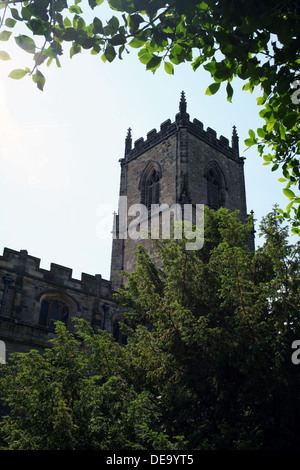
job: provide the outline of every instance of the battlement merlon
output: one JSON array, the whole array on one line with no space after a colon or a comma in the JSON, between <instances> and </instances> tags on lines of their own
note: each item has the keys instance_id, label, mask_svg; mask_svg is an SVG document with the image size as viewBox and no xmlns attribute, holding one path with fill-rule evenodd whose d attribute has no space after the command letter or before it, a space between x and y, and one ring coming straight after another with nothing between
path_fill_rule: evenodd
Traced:
<instances>
[{"instance_id":1,"label":"battlement merlon","mask_svg":"<svg viewBox=\"0 0 300 470\"><path fill-rule=\"evenodd\" d=\"M81 274L81 279L72 278L72 269L51 262L50 270L40 268L40 259L28 254L27 250L20 250L20 252L5 247L3 251L3 256L0 256L0 271L6 274L17 275L22 275L50 283L61 287L68 288L87 293L93 293L102 296L109 296L110 282L102 278L101 274L92 275L84 273Z\"/></svg>"},{"instance_id":2,"label":"battlement merlon","mask_svg":"<svg viewBox=\"0 0 300 470\"><path fill-rule=\"evenodd\" d=\"M124 163L136 158L151 148L177 132L180 127L186 127L189 132L198 138L220 151L228 157L236 160L240 160L239 151L239 147L237 131L234 125L231 140L231 147L229 144L229 139L228 139L222 135L218 139L216 131L209 127L205 130L202 123L197 119L190 121L189 115L186 111L186 104L184 92L181 97L179 108L179 113L176 114L175 121L173 122L169 119L163 122L160 126L160 130L153 129L147 133L147 137L146 140L142 137L136 140L132 147L132 140L131 129L129 128L125 143L125 154L123 159L119 161Z\"/></svg>"}]
</instances>

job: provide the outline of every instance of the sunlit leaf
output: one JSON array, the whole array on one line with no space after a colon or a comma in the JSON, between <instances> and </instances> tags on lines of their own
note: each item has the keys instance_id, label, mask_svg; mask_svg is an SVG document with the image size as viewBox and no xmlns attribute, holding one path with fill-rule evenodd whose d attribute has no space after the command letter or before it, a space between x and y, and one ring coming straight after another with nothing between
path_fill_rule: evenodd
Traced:
<instances>
[{"instance_id":1,"label":"sunlit leaf","mask_svg":"<svg viewBox=\"0 0 300 470\"><path fill-rule=\"evenodd\" d=\"M230 83L228 82L226 87L227 95L227 99L230 103L232 101L233 91L233 89Z\"/></svg>"},{"instance_id":2,"label":"sunlit leaf","mask_svg":"<svg viewBox=\"0 0 300 470\"><path fill-rule=\"evenodd\" d=\"M209 95L213 95L219 90L220 86L220 83L214 83L210 85L207 89L205 94L211 96Z\"/></svg>"},{"instance_id":3,"label":"sunlit leaf","mask_svg":"<svg viewBox=\"0 0 300 470\"><path fill-rule=\"evenodd\" d=\"M22 69L15 69L10 72L9 77L13 79L18 80L24 77L28 72L26 70Z\"/></svg>"},{"instance_id":4,"label":"sunlit leaf","mask_svg":"<svg viewBox=\"0 0 300 470\"><path fill-rule=\"evenodd\" d=\"M173 64L172 64L169 62L165 62L164 64L164 68L167 73L173 75L174 73L174 68Z\"/></svg>"},{"instance_id":5,"label":"sunlit leaf","mask_svg":"<svg viewBox=\"0 0 300 470\"><path fill-rule=\"evenodd\" d=\"M6 51L0 51L0 59L3 60L9 60L11 59L9 55Z\"/></svg>"},{"instance_id":6,"label":"sunlit leaf","mask_svg":"<svg viewBox=\"0 0 300 470\"><path fill-rule=\"evenodd\" d=\"M0 41L7 41L10 37L12 33L11 31L7 31L3 30L5 31L0 32Z\"/></svg>"},{"instance_id":7,"label":"sunlit leaf","mask_svg":"<svg viewBox=\"0 0 300 470\"><path fill-rule=\"evenodd\" d=\"M293 191L287 188L285 188L284 187L283 192L285 195L286 196L290 199L295 197L295 195Z\"/></svg>"},{"instance_id":8,"label":"sunlit leaf","mask_svg":"<svg viewBox=\"0 0 300 470\"><path fill-rule=\"evenodd\" d=\"M33 39L25 35L19 35L19 36L15 38L15 40L18 46L24 50L29 53L35 53L35 47L36 49L35 43Z\"/></svg>"},{"instance_id":9,"label":"sunlit leaf","mask_svg":"<svg viewBox=\"0 0 300 470\"><path fill-rule=\"evenodd\" d=\"M42 92L44 87L45 82L45 78L43 74L38 70L37 70L35 74L34 74L32 78L34 83L36 83L39 90L40 89Z\"/></svg>"},{"instance_id":10,"label":"sunlit leaf","mask_svg":"<svg viewBox=\"0 0 300 470\"><path fill-rule=\"evenodd\" d=\"M138 38L133 38L129 43L130 46L134 48L138 48L142 47L145 43L147 41L143 40L142 40Z\"/></svg>"},{"instance_id":11,"label":"sunlit leaf","mask_svg":"<svg viewBox=\"0 0 300 470\"><path fill-rule=\"evenodd\" d=\"M149 70L155 71L160 65L162 58L155 55L153 55L149 62L147 64L146 68Z\"/></svg>"},{"instance_id":12,"label":"sunlit leaf","mask_svg":"<svg viewBox=\"0 0 300 470\"><path fill-rule=\"evenodd\" d=\"M16 22L17 21L11 18L7 18L5 21L5 25L10 28L13 28L15 26Z\"/></svg>"}]
</instances>

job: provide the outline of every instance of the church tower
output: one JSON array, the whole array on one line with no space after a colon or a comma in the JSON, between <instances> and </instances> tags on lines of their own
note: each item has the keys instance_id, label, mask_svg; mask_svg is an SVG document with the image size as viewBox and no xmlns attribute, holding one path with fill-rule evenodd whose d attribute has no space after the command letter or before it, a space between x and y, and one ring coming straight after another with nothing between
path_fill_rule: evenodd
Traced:
<instances>
[{"instance_id":1,"label":"church tower","mask_svg":"<svg viewBox=\"0 0 300 470\"><path fill-rule=\"evenodd\" d=\"M118 214L115 215L114 226L114 236L112 250L111 275L112 286L115 291L123 284L119 274L123 271L132 272L135 268L135 252L137 245L141 243L151 250L151 239L137 240L128 236L127 231L131 219L127 210L137 204L142 204L149 212L152 204L166 204L170 206L174 204L203 204L215 209L223 206L231 211L238 210L242 220L246 219L247 215L244 171L244 158L239 155L238 135L235 126L233 129L231 145L226 137L217 138L216 132L210 128L204 130L202 122L195 119L191 121L187 110L186 95L182 92L178 111L173 122L169 119L162 123L158 132L155 128L148 133L146 140L139 138L132 146L132 137L130 128L126 137L124 158L120 160L121 170ZM144 214L144 219L148 220L148 214Z\"/></svg>"}]
</instances>

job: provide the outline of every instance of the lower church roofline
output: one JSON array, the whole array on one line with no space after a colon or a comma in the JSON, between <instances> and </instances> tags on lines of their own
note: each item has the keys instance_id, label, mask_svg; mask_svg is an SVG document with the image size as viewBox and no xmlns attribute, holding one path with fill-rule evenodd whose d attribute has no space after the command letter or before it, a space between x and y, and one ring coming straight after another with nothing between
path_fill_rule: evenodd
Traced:
<instances>
[{"instance_id":1,"label":"lower church roofline","mask_svg":"<svg viewBox=\"0 0 300 470\"><path fill-rule=\"evenodd\" d=\"M0 262L7 263L7 270L9 271L11 267L15 267L12 263L14 262L19 263L18 266L26 266L29 268L26 274L33 274L35 271L43 275L51 274L55 277L59 275L67 280L71 282L78 283L93 281L103 282L109 283L110 281L103 278L101 274L90 274L83 272L81 274L81 279L73 278L72 275L73 269L57 263L52 262L50 265L50 270L45 269L40 267L41 258L36 257L29 254L28 255L28 251L23 249L19 251L10 248L4 247L2 257L0 254Z\"/></svg>"}]
</instances>

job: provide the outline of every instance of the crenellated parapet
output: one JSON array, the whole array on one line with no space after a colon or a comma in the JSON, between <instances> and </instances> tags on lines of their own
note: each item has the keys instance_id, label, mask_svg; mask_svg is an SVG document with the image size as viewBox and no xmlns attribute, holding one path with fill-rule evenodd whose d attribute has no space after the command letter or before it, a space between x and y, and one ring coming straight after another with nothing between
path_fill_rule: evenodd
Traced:
<instances>
[{"instance_id":1,"label":"crenellated parapet","mask_svg":"<svg viewBox=\"0 0 300 470\"><path fill-rule=\"evenodd\" d=\"M162 123L160 127L160 131L153 129L147 133L147 137L146 140L142 137L135 141L133 147L128 147L128 136L127 136L125 148L125 160L128 161L133 159L150 149L154 146L159 144L172 135L176 133L177 129L176 123L172 123L170 119L169 119Z\"/></svg>"},{"instance_id":2,"label":"crenellated parapet","mask_svg":"<svg viewBox=\"0 0 300 470\"><path fill-rule=\"evenodd\" d=\"M100 274L92 275L84 273L81 274L81 279L76 279L72 277L72 269L55 263L51 263L49 271L40 267L40 259L28 254L27 250L16 251L8 248L4 248L3 256L0 256L0 269L8 272L20 275L25 275L37 280L47 282L47 284L82 292L88 294L93 294L107 297L111 296L111 286L110 281L103 279Z\"/></svg>"},{"instance_id":3,"label":"crenellated parapet","mask_svg":"<svg viewBox=\"0 0 300 470\"><path fill-rule=\"evenodd\" d=\"M232 141L230 146L229 141L230 140L222 135L218 138L215 130L209 127L205 130L202 122L197 119L191 121L186 109L187 108L184 94L182 91L181 99L179 105L179 113L176 114L175 121L173 122L169 119L163 122L160 126L160 130L153 129L147 133L146 140L142 137L136 140L132 147L132 141L131 128L128 132L125 143L125 156L122 162L124 163L136 158L153 147L159 144L172 135L176 134L180 128L185 127L192 134L204 142L210 145L230 158L239 159L238 138L236 128L237 127L233 126Z\"/></svg>"}]
</instances>

